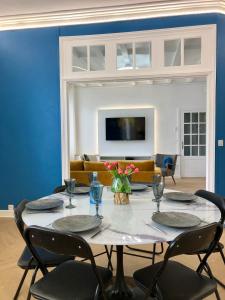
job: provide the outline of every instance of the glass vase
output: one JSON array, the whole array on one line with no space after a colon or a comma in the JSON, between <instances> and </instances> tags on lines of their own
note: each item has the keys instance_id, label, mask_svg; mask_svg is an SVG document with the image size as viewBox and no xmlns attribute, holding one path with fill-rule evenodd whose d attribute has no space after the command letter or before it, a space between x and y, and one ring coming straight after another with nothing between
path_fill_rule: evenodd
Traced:
<instances>
[{"instance_id":1,"label":"glass vase","mask_svg":"<svg viewBox=\"0 0 225 300\"><path fill-rule=\"evenodd\" d=\"M118 177L114 177L111 188L111 191L115 193L118 192L123 193L127 193L127 194L131 193L131 188L129 180L127 176L116 176Z\"/></svg>"},{"instance_id":2,"label":"glass vase","mask_svg":"<svg viewBox=\"0 0 225 300\"><path fill-rule=\"evenodd\" d=\"M129 204L129 195L131 192L131 188L129 180L127 176L118 176L114 178L112 184L111 189L114 194L114 203L120 205L124 205Z\"/></svg>"}]
</instances>

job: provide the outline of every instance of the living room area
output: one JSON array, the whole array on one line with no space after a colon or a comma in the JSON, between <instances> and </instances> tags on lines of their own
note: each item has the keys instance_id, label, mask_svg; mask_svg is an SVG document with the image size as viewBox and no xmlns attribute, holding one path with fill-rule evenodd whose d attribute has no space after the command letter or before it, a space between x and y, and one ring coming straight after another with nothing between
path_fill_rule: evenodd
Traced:
<instances>
[{"instance_id":1,"label":"living room area","mask_svg":"<svg viewBox=\"0 0 225 300\"><path fill-rule=\"evenodd\" d=\"M206 164L206 77L194 77L143 79L116 81L105 81L101 83L95 81L82 83L75 83L70 87L69 110L70 170L71 177L75 178L82 183L88 184L88 177L83 174L95 171L99 171L99 180L106 185L111 185L110 178L105 180L102 172L106 171L103 162L108 161L135 162L142 172L133 175L133 181L151 183L154 175L160 172L164 166L163 161L170 156L174 164L174 175L169 171L166 181L166 186L173 189L180 188L186 191L193 191L197 187L205 188ZM164 154L161 163L155 164L157 154ZM84 160L83 165L78 162ZM102 160L102 164L95 163ZM175 186L173 179L177 182ZM86 161L96 161L91 163Z\"/></svg>"}]
</instances>

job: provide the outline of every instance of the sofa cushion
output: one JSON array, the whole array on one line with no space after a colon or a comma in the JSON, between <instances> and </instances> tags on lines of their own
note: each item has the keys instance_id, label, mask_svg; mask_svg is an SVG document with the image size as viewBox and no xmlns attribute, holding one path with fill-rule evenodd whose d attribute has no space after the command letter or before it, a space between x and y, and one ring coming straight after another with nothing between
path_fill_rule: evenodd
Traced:
<instances>
[{"instance_id":1,"label":"sofa cushion","mask_svg":"<svg viewBox=\"0 0 225 300\"><path fill-rule=\"evenodd\" d=\"M103 162L99 162L85 161L84 164L84 170L87 171L106 171L106 168Z\"/></svg>"},{"instance_id":2,"label":"sofa cushion","mask_svg":"<svg viewBox=\"0 0 225 300\"><path fill-rule=\"evenodd\" d=\"M80 171L84 170L83 161L79 160L74 160L70 161L70 170L73 171Z\"/></svg>"},{"instance_id":3,"label":"sofa cushion","mask_svg":"<svg viewBox=\"0 0 225 300\"><path fill-rule=\"evenodd\" d=\"M151 171L142 171L138 173L135 173L131 175L131 182L133 182L152 183L153 181L154 176L158 174L160 175L161 173L160 168L159 170Z\"/></svg>"},{"instance_id":4,"label":"sofa cushion","mask_svg":"<svg viewBox=\"0 0 225 300\"><path fill-rule=\"evenodd\" d=\"M90 171L71 171L70 173L70 177L73 178L75 178L77 182L83 184L90 185L89 178L89 177L92 172ZM106 171L98 171L98 181L102 184L106 186L110 186L112 183L113 178L110 172Z\"/></svg>"},{"instance_id":5,"label":"sofa cushion","mask_svg":"<svg viewBox=\"0 0 225 300\"><path fill-rule=\"evenodd\" d=\"M153 160L139 161L130 160L132 161L125 160L127 161L120 161L118 162L118 166L123 169L125 169L127 165L132 164L136 165L135 166L135 167L139 168L139 171L154 171L154 162Z\"/></svg>"}]
</instances>

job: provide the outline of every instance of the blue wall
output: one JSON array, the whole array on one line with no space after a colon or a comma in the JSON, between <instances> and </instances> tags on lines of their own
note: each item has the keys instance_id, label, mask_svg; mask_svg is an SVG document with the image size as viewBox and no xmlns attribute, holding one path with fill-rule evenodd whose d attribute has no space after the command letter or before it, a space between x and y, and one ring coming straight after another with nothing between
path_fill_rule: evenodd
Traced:
<instances>
[{"instance_id":1,"label":"blue wall","mask_svg":"<svg viewBox=\"0 0 225 300\"><path fill-rule=\"evenodd\" d=\"M217 47L217 90L216 109L217 113L216 124L216 138L225 138L224 112L225 108L225 16L214 14L186 16L108 23L50 28L21 30L0 32L0 69L1 73L0 80L0 209L6 209L9 203L16 203L23 198L33 199L51 193L54 187L61 183L61 156L60 133L60 110L59 87L59 45L58 40L59 36L97 34L143 30L210 24L217 24L218 28ZM225 165L225 148L216 148L216 191L225 195L224 175Z\"/></svg>"}]
</instances>

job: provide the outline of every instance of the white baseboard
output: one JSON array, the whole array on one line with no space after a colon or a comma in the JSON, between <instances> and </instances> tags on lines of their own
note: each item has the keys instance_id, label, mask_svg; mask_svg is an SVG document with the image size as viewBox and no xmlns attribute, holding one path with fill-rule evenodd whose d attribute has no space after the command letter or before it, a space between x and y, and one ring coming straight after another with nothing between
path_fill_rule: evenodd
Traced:
<instances>
[{"instance_id":1,"label":"white baseboard","mask_svg":"<svg viewBox=\"0 0 225 300\"><path fill-rule=\"evenodd\" d=\"M11 219L14 215L13 210L0 210L0 218L3 217L9 217L7 218L11 217Z\"/></svg>"}]
</instances>

